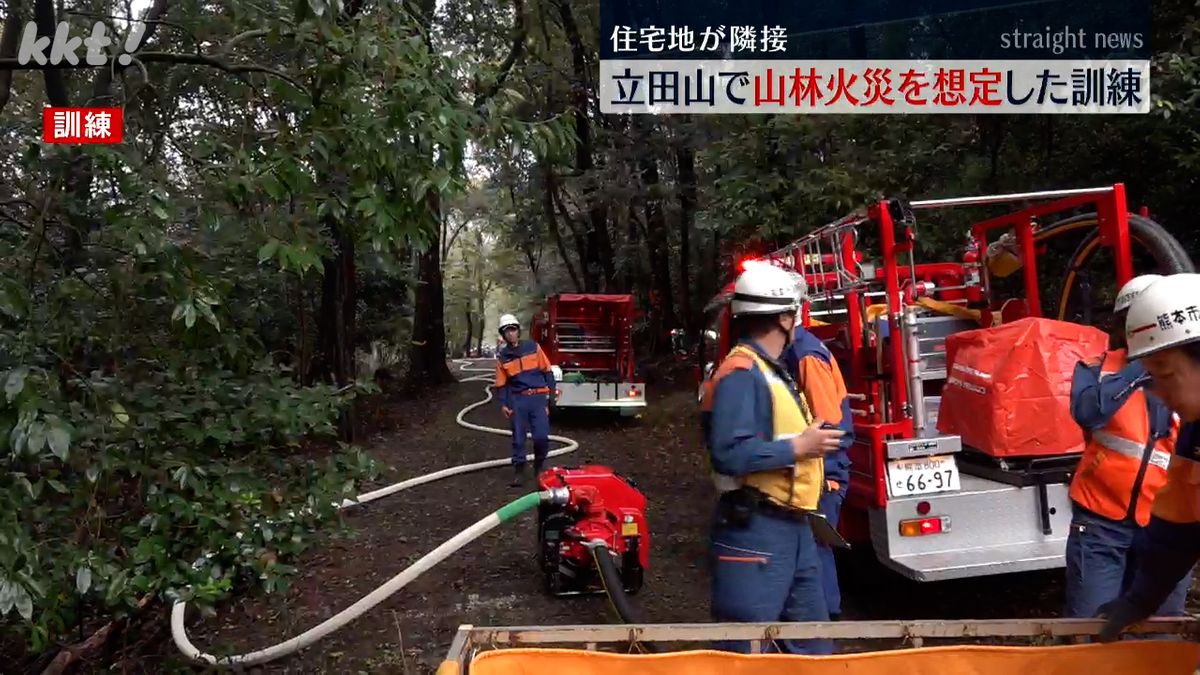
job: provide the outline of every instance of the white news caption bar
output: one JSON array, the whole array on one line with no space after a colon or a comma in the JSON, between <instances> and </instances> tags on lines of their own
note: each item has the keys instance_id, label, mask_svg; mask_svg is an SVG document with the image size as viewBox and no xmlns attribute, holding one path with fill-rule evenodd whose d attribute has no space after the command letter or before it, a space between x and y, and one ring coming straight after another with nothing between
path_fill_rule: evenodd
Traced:
<instances>
[{"instance_id":1,"label":"white news caption bar","mask_svg":"<svg viewBox=\"0 0 1200 675\"><path fill-rule=\"evenodd\" d=\"M767 114L790 113L819 114L990 114L1142 114L1150 112L1150 62L1146 60L880 61L687 60L620 60L601 61L601 111L608 114Z\"/></svg>"}]
</instances>

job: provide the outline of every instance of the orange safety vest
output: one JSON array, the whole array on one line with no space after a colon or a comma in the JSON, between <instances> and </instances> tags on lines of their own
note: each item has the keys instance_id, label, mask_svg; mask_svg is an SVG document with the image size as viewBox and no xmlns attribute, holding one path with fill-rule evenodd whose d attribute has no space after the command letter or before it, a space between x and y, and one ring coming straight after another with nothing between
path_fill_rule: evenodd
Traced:
<instances>
[{"instance_id":1,"label":"orange safety vest","mask_svg":"<svg viewBox=\"0 0 1200 675\"><path fill-rule=\"evenodd\" d=\"M1155 496L1167 481L1167 469L1174 451L1179 427L1178 418L1173 415L1171 435L1155 440L1150 448L1150 418L1145 392L1140 389L1133 393L1103 428L1086 434L1087 440L1077 471L1070 488L1070 498L1082 507L1111 520L1124 520L1129 514L1131 501L1136 498L1135 521L1141 526L1148 524ZM1101 378L1115 374L1127 365L1126 352L1118 349L1107 354L1101 367ZM1141 484L1136 484L1141 473Z\"/></svg>"}]
</instances>

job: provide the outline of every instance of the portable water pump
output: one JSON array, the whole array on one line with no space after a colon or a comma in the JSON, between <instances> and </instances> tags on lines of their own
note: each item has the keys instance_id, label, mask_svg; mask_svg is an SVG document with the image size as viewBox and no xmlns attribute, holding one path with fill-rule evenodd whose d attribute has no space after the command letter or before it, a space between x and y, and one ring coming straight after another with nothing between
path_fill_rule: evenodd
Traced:
<instances>
[{"instance_id":1,"label":"portable water pump","mask_svg":"<svg viewBox=\"0 0 1200 675\"><path fill-rule=\"evenodd\" d=\"M645 515L646 498L630 480L615 473L611 468L597 465L586 465L573 468L554 467L546 470L538 476L540 490L566 491L565 503L544 504L539 507L538 540L547 593L558 596L605 592L605 587L598 564L606 565L611 562L626 593L636 593L642 585L649 558L650 535Z\"/></svg>"}]
</instances>

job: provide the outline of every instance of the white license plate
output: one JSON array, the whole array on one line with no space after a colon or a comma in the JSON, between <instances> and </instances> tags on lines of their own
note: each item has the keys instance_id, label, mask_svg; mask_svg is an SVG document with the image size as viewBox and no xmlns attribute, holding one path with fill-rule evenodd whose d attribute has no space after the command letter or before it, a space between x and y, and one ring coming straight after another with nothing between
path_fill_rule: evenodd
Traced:
<instances>
[{"instance_id":1,"label":"white license plate","mask_svg":"<svg viewBox=\"0 0 1200 675\"><path fill-rule=\"evenodd\" d=\"M946 456L936 456L890 461L887 467L890 494L894 497L917 495L960 490L960 479L954 455Z\"/></svg>"}]
</instances>

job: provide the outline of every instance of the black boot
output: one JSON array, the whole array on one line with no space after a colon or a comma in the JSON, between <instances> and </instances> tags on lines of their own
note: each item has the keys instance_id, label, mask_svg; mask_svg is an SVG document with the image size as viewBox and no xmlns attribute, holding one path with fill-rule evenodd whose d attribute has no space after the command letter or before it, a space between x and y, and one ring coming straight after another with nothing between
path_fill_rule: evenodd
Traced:
<instances>
[{"instance_id":1,"label":"black boot","mask_svg":"<svg viewBox=\"0 0 1200 675\"><path fill-rule=\"evenodd\" d=\"M512 480L509 485L512 487L521 487L525 481L525 465L523 463L514 465L514 475Z\"/></svg>"},{"instance_id":2,"label":"black boot","mask_svg":"<svg viewBox=\"0 0 1200 675\"><path fill-rule=\"evenodd\" d=\"M540 476L544 469L545 460L536 460L534 463L533 475L535 480Z\"/></svg>"}]
</instances>

